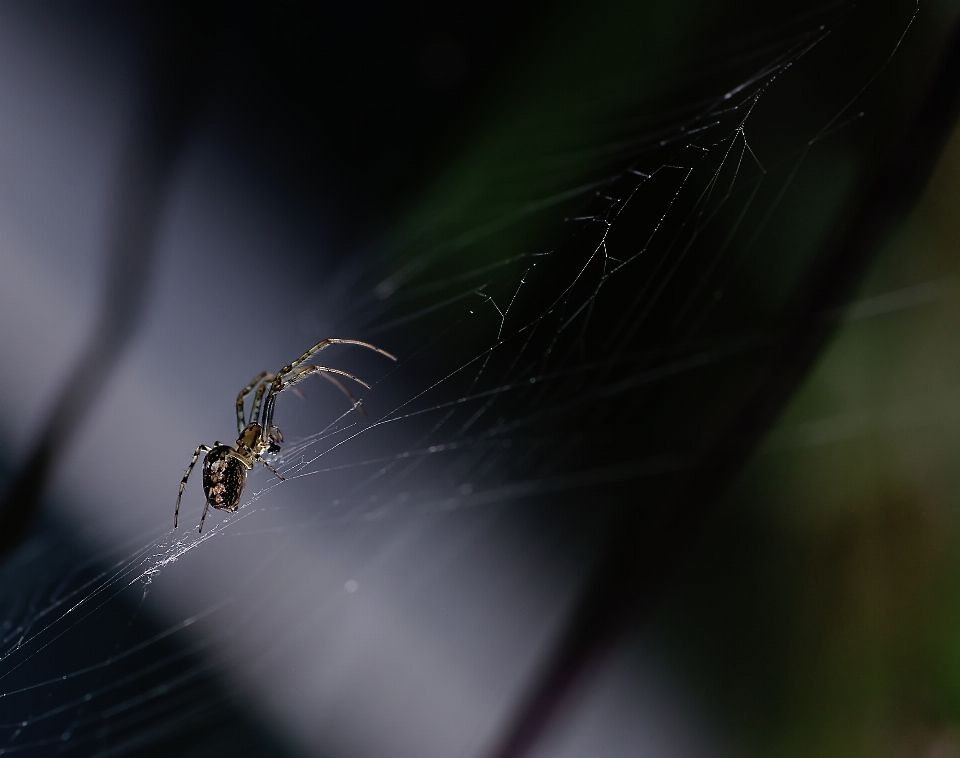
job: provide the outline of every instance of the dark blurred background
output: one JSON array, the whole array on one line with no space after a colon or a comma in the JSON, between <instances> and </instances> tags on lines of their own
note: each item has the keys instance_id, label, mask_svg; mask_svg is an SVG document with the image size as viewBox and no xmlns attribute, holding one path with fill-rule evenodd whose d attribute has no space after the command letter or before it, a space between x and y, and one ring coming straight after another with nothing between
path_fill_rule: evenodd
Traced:
<instances>
[{"instance_id":1,"label":"dark blurred background","mask_svg":"<svg viewBox=\"0 0 960 758\"><path fill-rule=\"evenodd\" d=\"M0 755L526 756L717 755L951 756L960 753L960 545L954 460L960 449L957 216L960 144L953 136L956 2L682 3L0 3L0 474ZM186 489L177 532L170 531L176 484L197 443L234 440L235 393L262 369L274 370L326 336L373 341L400 360L335 346L320 357L371 382L362 417L321 381L278 401L284 484L255 469L238 514L211 513L201 537L199 471Z\"/></svg>"}]
</instances>

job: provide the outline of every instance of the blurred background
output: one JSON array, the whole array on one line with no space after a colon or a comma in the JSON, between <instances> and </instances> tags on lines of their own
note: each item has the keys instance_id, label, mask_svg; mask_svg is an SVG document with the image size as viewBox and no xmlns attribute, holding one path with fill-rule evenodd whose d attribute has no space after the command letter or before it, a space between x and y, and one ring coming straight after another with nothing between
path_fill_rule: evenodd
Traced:
<instances>
[{"instance_id":1,"label":"blurred background","mask_svg":"<svg viewBox=\"0 0 960 758\"><path fill-rule=\"evenodd\" d=\"M0 754L125 756L947 756L960 755L960 527L955 459L960 450L960 133L953 134L956 3L545 2L191 3L19 3L0 3L0 624ZM239 513L211 512L200 535L200 470L187 486L174 532L175 489L197 444L235 440L235 395L258 371L278 369L325 336L371 341L399 359L338 345L317 358L367 380L362 416L327 382L308 382L277 400L282 484L260 467L250 473Z\"/></svg>"}]
</instances>

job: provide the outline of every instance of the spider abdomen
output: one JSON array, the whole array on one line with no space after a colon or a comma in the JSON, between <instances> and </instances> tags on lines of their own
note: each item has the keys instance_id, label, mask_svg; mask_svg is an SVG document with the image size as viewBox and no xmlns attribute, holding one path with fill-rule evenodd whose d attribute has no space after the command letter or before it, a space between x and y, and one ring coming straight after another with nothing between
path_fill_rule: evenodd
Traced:
<instances>
[{"instance_id":1,"label":"spider abdomen","mask_svg":"<svg viewBox=\"0 0 960 758\"><path fill-rule=\"evenodd\" d=\"M246 468L242 462L230 454L231 448L225 445L220 445L213 448L204 458L203 469L203 487L207 500L212 507L225 510L235 510L239 503L244 487L246 474Z\"/></svg>"}]
</instances>

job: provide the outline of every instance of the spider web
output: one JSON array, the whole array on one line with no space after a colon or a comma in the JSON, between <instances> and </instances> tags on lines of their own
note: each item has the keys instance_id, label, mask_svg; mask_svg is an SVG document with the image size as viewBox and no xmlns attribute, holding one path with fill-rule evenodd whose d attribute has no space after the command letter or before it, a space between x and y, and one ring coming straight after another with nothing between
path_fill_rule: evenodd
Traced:
<instances>
[{"instance_id":1,"label":"spider web","mask_svg":"<svg viewBox=\"0 0 960 758\"><path fill-rule=\"evenodd\" d=\"M118 527L108 549L89 529L82 538L101 547L91 559L69 552L53 525L1 569L0 754L144 754L176 736L189 733L193 751L257 752L258 726L232 734L215 720L247 701L287 726L298 749L356 754L387 750L400 755L476 754L487 743L525 677L587 567L595 536L619 508L644 508L655 523L703 442L725 420L776 340L783 304L836 214L805 209L824 192L841 198L857 167L846 155L869 136L871 92L910 29L916 9L906 4L893 36L880 35L876 54L842 68L843 52L870 22L847 7L793 21L749 52L749 70L730 86L681 96L678 109L658 120L622 107L598 138L551 153L551 135L534 134L514 148L522 155L545 144L524 192L507 190L516 176L469 188L475 213L464 226L463 193L441 185L429 208L342 268L335 281L304 299L303 326L286 328L277 366L321 336L350 336L370 341L399 356L397 363L338 347L323 353L324 363L348 370L373 385L363 396L366 417L305 383L307 400L281 395L275 416L288 442L270 462L286 477L281 483L259 467L251 473L238 514L210 513L203 535L190 529L199 489L192 481L180 513L183 529ZM411 607L425 619L411 639L456 607L455 641L399 639L422 669L426 648L450 659L476 645L471 623L499 640L470 672L480 692L428 706L437 716L399 727L411 712L384 708L397 691L368 677L383 660L338 638L371 624L385 629L369 646L405 630L354 604L371 585L392 599L386 615ZM318 692L279 694L270 671L283 668L313 638L319 639L316 665L327 677ZM482 621L519 575L525 588L504 606L516 630L484 627ZM177 482L163 471L163 490L145 487L155 512ZM336 557L308 565L296 558L304 542ZM305 597L294 576L319 569L313 594ZM295 615L284 609L285 580L297 586ZM476 617L453 601L465 593L477 601ZM223 670L240 671L233 689L218 685ZM263 359L239 349L251 376ZM324 712L314 733L302 725L316 708ZM228 421L232 393L215 388ZM829 87L809 81L824 70L836 77ZM361 694L381 685L383 694L356 706ZM490 556L510 555L498 575ZM480 556L470 553L478 543L496 546ZM477 706L466 720L452 712ZM223 382L242 387L246 375Z\"/></svg>"}]
</instances>

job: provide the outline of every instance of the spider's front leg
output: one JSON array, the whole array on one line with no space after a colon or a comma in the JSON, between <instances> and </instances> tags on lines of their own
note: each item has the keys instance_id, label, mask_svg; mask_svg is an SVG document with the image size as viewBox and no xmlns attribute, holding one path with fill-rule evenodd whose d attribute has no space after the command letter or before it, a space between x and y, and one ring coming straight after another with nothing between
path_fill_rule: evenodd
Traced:
<instances>
[{"instance_id":1,"label":"spider's front leg","mask_svg":"<svg viewBox=\"0 0 960 758\"><path fill-rule=\"evenodd\" d=\"M326 366L311 365L301 367L289 373L285 376L279 376L273 383L273 387L277 387L276 392L282 391L298 383L312 373L319 372L325 375L328 379L333 380L333 376L326 376L328 374L337 374L348 378L356 382L366 388L370 390L370 385L357 377L347 372Z\"/></svg>"},{"instance_id":2,"label":"spider's front leg","mask_svg":"<svg viewBox=\"0 0 960 758\"><path fill-rule=\"evenodd\" d=\"M300 368L316 354L332 344L340 344L360 346L371 350L391 359L396 360L395 356L386 351L371 344L357 340L334 338L327 338L319 342L308 350L296 360L281 369L274 380L271 391L276 392L280 391L281 378ZM355 378L344 372L334 370L333 373L338 373L353 378Z\"/></svg>"},{"instance_id":3,"label":"spider's front leg","mask_svg":"<svg viewBox=\"0 0 960 758\"><path fill-rule=\"evenodd\" d=\"M284 379L279 391L284 390L299 382L309 374L317 372L324 378L333 384L346 396L353 406L357 410L363 415L367 415L360 401L337 379L332 375L327 367L317 366L305 366L290 372ZM343 376L347 376L365 387L369 389L369 385L352 375L341 372Z\"/></svg>"},{"instance_id":4,"label":"spider's front leg","mask_svg":"<svg viewBox=\"0 0 960 758\"><path fill-rule=\"evenodd\" d=\"M368 343L356 340L336 338L327 338L319 342L313 346L292 363L285 367L280 373L284 373L299 367L304 364L316 354L332 344L346 344L362 346L393 358L393 356Z\"/></svg>"},{"instance_id":5,"label":"spider's front leg","mask_svg":"<svg viewBox=\"0 0 960 758\"><path fill-rule=\"evenodd\" d=\"M273 380L264 402L264 409L262 425L264 430L264 438L269 434L266 430L271 429L276 396L281 392L299 382L307 376L315 372L319 372L327 378L333 380L332 374L344 376L356 382L369 389L370 385L349 373L335 368L314 365L291 369L287 366L279 372ZM358 403L349 392L345 392L357 406ZM339 382L335 380L336 384L346 391Z\"/></svg>"},{"instance_id":6,"label":"spider's front leg","mask_svg":"<svg viewBox=\"0 0 960 758\"><path fill-rule=\"evenodd\" d=\"M275 374L266 374L263 383L259 385L252 404L250 416L250 422L255 423L259 422L259 417L262 400L265 392L268 388L272 387L272 383L275 378Z\"/></svg>"},{"instance_id":7,"label":"spider's front leg","mask_svg":"<svg viewBox=\"0 0 960 758\"><path fill-rule=\"evenodd\" d=\"M181 482L175 509L174 528L177 527L179 507L184 489L188 479L202 451L203 452L209 452L213 448L204 444L200 444L197 448L186 470Z\"/></svg>"},{"instance_id":8,"label":"spider's front leg","mask_svg":"<svg viewBox=\"0 0 960 758\"><path fill-rule=\"evenodd\" d=\"M367 413L360 401L337 379L332 375L324 371L321 371L320 375L336 386L348 399L356 410L366 417Z\"/></svg>"},{"instance_id":9,"label":"spider's front leg","mask_svg":"<svg viewBox=\"0 0 960 758\"><path fill-rule=\"evenodd\" d=\"M245 387L240 392L237 397L236 405L238 433L242 434L246 424L244 416L244 401L246 396L263 381L272 381L273 376L269 371L264 371L259 374ZM250 419L252 422L257 420L257 407L260 403L256 402L252 410ZM262 395L262 390L257 396L258 400Z\"/></svg>"},{"instance_id":10,"label":"spider's front leg","mask_svg":"<svg viewBox=\"0 0 960 758\"><path fill-rule=\"evenodd\" d=\"M256 461L263 464L267 468L277 477L282 481L285 481L285 477L281 474L264 459L258 455L253 459Z\"/></svg>"}]
</instances>

